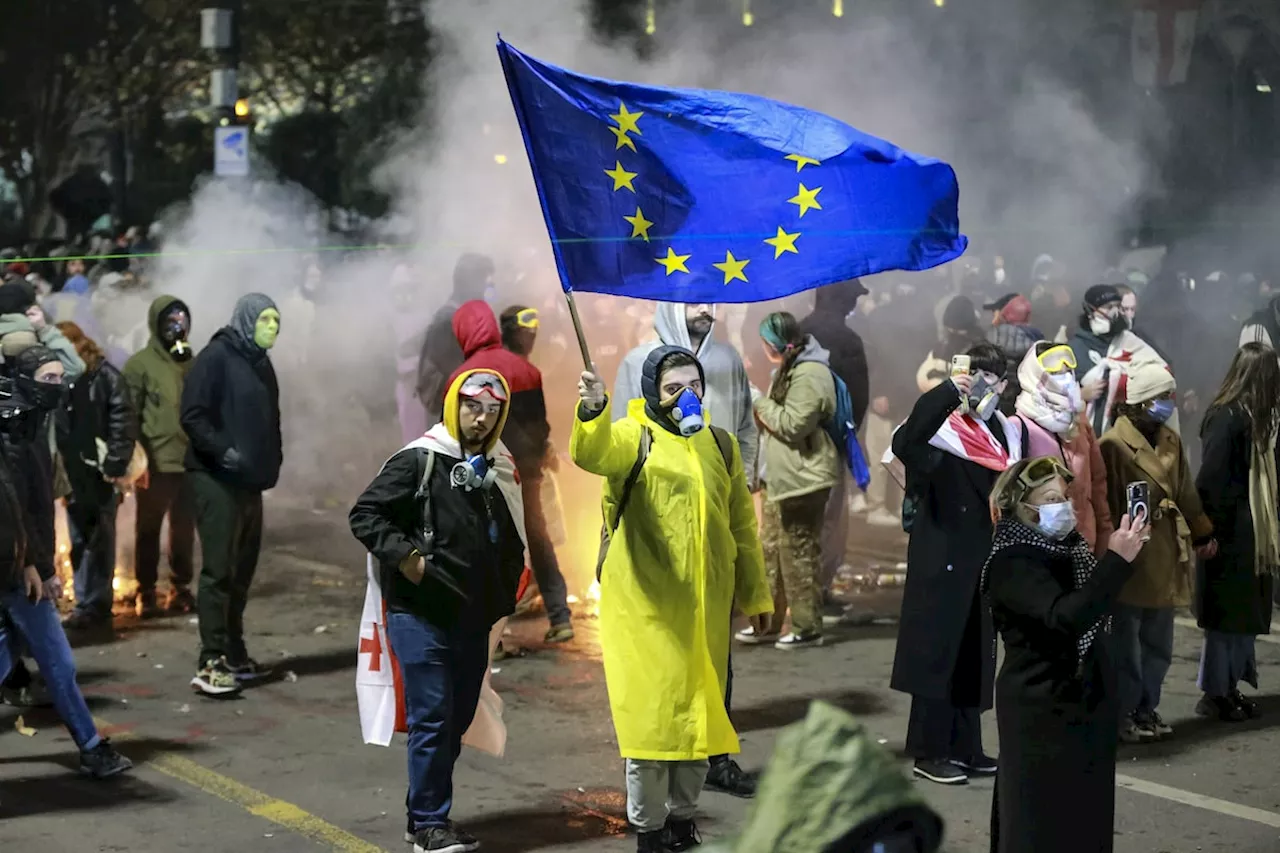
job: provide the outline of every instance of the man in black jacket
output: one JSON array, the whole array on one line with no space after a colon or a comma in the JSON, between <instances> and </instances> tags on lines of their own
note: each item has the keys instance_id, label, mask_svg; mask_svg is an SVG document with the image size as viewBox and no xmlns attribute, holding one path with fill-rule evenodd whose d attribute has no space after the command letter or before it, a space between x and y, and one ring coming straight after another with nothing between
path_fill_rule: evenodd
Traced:
<instances>
[{"instance_id":1,"label":"man in black jacket","mask_svg":"<svg viewBox=\"0 0 1280 853\"><path fill-rule=\"evenodd\" d=\"M816 292L814 311L800 322L800 331L814 337L830 354L831 371L844 382L849 392L856 426L861 429L869 402L869 369L863 341L848 325L847 320L856 309L858 300L869 292L857 278L819 288ZM841 475L829 497L823 527L821 547L824 616L838 618L843 608L831 599L831 585L846 556L849 527L849 499L852 477L842 459Z\"/></svg>"},{"instance_id":2,"label":"man in black jacket","mask_svg":"<svg viewBox=\"0 0 1280 853\"><path fill-rule=\"evenodd\" d=\"M281 317L272 299L252 292L237 301L230 324L219 330L193 364L182 392L181 423L190 441L185 462L193 494L203 559L197 603L201 647L197 674L190 683L195 691L212 697L238 693L238 681L263 675L264 669L248 655L243 636L243 616L260 549L262 530L262 492L276 486L282 462L278 383L267 351L275 344Z\"/></svg>"},{"instance_id":3,"label":"man in black jacket","mask_svg":"<svg viewBox=\"0 0 1280 853\"><path fill-rule=\"evenodd\" d=\"M453 331L452 322L454 313L465 302L478 299L488 300L492 293L495 265L490 257L466 252L459 258L453 273L453 289L449 300L437 310L426 331L418 367L418 396L426 410L428 424L438 423L442 416L441 402L449 386L447 380L463 363L466 358Z\"/></svg>"},{"instance_id":4,"label":"man in black jacket","mask_svg":"<svg viewBox=\"0 0 1280 853\"><path fill-rule=\"evenodd\" d=\"M409 756L409 825L417 853L455 853L476 850L479 842L450 822L453 771L463 737L475 714L488 663L491 628L513 612L518 584L524 566L523 507L512 458L498 440L508 413L510 391L504 378L489 369L466 371L454 379L444 399L444 421L391 458L353 506L349 519L352 532L380 566L379 584L386 607L386 632L403 677Z\"/></svg>"}]
</instances>

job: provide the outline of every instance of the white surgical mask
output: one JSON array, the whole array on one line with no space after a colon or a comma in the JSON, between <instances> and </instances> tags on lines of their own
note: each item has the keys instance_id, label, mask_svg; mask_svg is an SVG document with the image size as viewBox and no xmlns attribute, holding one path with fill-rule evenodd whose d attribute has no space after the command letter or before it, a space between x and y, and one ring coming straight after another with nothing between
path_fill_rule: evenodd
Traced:
<instances>
[{"instance_id":1,"label":"white surgical mask","mask_svg":"<svg viewBox=\"0 0 1280 853\"><path fill-rule=\"evenodd\" d=\"M1048 538L1056 541L1064 538L1076 528L1076 518L1073 505L1069 502L1043 504L1037 507L1039 518L1037 525L1038 529Z\"/></svg>"},{"instance_id":2,"label":"white surgical mask","mask_svg":"<svg viewBox=\"0 0 1280 853\"><path fill-rule=\"evenodd\" d=\"M1095 314L1090 319L1090 328L1093 334L1101 337L1108 334L1112 329L1112 320L1104 315L1099 315Z\"/></svg>"}]
</instances>

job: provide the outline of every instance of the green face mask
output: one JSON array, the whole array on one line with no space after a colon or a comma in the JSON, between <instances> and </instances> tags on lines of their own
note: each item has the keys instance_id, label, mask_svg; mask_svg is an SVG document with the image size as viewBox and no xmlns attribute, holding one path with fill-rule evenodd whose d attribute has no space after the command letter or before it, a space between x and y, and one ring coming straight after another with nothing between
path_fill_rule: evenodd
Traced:
<instances>
[{"instance_id":1,"label":"green face mask","mask_svg":"<svg viewBox=\"0 0 1280 853\"><path fill-rule=\"evenodd\" d=\"M254 341L261 348L265 350L272 348L278 336L280 323L280 316L277 310L269 308L261 313L255 322Z\"/></svg>"}]
</instances>

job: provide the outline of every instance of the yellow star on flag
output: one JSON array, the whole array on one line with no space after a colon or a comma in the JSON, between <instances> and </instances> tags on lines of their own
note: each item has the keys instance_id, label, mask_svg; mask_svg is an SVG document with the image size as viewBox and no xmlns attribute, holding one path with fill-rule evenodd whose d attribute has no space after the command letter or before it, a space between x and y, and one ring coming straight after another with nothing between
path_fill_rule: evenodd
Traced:
<instances>
[{"instance_id":1,"label":"yellow star on flag","mask_svg":"<svg viewBox=\"0 0 1280 853\"><path fill-rule=\"evenodd\" d=\"M614 182L613 189L615 192L624 187L635 193L635 189L632 183L633 179L639 174L626 171L622 166L620 161L616 161L615 169L611 170L604 170L605 174L612 178Z\"/></svg>"},{"instance_id":2,"label":"yellow star on flag","mask_svg":"<svg viewBox=\"0 0 1280 853\"><path fill-rule=\"evenodd\" d=\"M633 226L631 238L641 237L647 242L649 241L648 230L654 223L650 221L646 220L638 206L634 216L624 216L623 218Z\"/></svg>"},{"instance_id":3,"label":"yellow star on flag","mask_svg":"<svg viewBox=\"0 0 1280 853\"><path fill-rule=\"evenodd\" d=\"M633 141L627 134L625 130L620 128L610 127L609 129L613 132L617 139L615 150L618 150L624 147L628 147L635 153L636 147Z\"/></svg>"},{"instance_id":4,"label":"yellow star on flag","mask_svg":"<svg viewBox=\"0 0 1280 853\"><path fill-rule=\"evenodd\" d=\"M776 237L764 239L764 242L775 248L775 259L779 258L784 252L799 253L795 245L796 239L801 236L800 232L792 233L788 233L779 225Z\"/></svg>"},{"instance_id":5,"label":"yellow star on flag","mask_svg":"<svg viewBox=\"0 0 1280 853\"><path fill-rule=\"evenodd\" d=\"M690 272L686 265L687 260L691 257L691 254L677 255L672 247L668 247L667 255L665 258L659 257L654 260L665 267L667 276L669 276L674 272L678 271L686 273Z\"/></svg>"},{"instance_id":6,"label":"yellow star on flag","mask_svg":"<svg viewBox=\"0 0 1280 853\"><path fill-rule=\"evenodd\" d=\"M819 160L811 158L798 154L790 154L784 158L796 162L797 166L797 172L799 172L807 165L822 165Z\"/></svg>"},{"instance_id":7,"label":"yellow star on flag","mask_svg":"<svg viewBox=\"0 0 1280 853\"><path fill-rule=\"evenodd\" d=\"M619 129L625 133L630 132L638 135L642 135L637 123L639 118L643 116L643 112L630 113L625 105L620 103L620 112L609 116L612 119L619 125Z\"/></svg>"},{"instance_id":8,"label":"yellow star on flag","mask_svg":"<svg viewBox=\"0 0 1280 853\"><path fill-rule=\"evenodd\" d=\"M726 285L737 278L747 283L748 279L744 273L745 268L750 262L750 260L739 260L735 259L731 252L726 252L726 258L725 262L711 265L716 269L721 270L724 274L724 284Z\"/></svg>"},{"instance_id":9,"label":"yellow star on flag","mask_svg":"<svg viewBox=\"0 0 1280 853\"><path fill-rule=\"evenodd\" d=\"M801 218L810 209L823 209L817 200L817 195L822 190L822 186L810 190L802 182L799 186L799 191L797 195L788 200L789 203L796 204L799 208L799 214Z\"/></svg>"}]
</instances>

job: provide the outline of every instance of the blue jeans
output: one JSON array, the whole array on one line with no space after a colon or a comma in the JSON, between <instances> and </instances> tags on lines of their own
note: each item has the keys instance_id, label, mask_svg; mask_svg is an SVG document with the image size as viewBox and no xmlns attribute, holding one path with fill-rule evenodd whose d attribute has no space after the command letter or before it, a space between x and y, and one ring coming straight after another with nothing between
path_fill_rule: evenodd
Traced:
<instances>
[{"instance_id":1,"label":"blue jeans","mask_svg":"<svg viewBox=\"0 0 1280 853\"><path fill-rule=\"evenodd\" d=\"M87 505L77 501L68 501L67 517L74 577L74 587L76 599L76 611L110 618L114 596L112 581L114 575L116 551L116 523L117 503L114 496L102 506Z\"/></svg>"},{"instance_id":2,"label":"blue jeans","mask_svg":"<svg viewBox=\"0 0 1280 853\"><path fill-rule=\"evenodd\" d=\"M1171 666L1174 641L1174 608L1142 608L1116 604L1113 616L1113 633L1117 659L1121 720L1125 719L1136 712L1143 713L1157 710L1160 703L1163 682Z\"/></svg>"},{"instance_id":3,"label":"blue jeans","mask_svg":"<svg viewBox=\"0 0 1280 853\"><path fill-rule=\"evenodd\" d=\"M488 663L489 627L468 624L442 629L412 614L392 611L387 615L387 635L402 672L408 731L408 813L415 832L425 828L447 826L453 795L453 770L461 748L461 740L474 717Z\"/></svg>"},{"instance_id":4,"label":"blue jeans","mask_svg":"<svg viewBox=\"0 0 1280 853\"><path fill-rule=\"evenodd\" d=\"M21 589L0 594L0 604L7 619L0 619L0 680L8 676L19 656L19 639L23 640L45 679L54 705L77 746L82 750L93 749L101 740L88 707L76 682L76 670L71 648L59 621L57 610L46 598L32 604Z\"/></svg>"}]
</instances>

